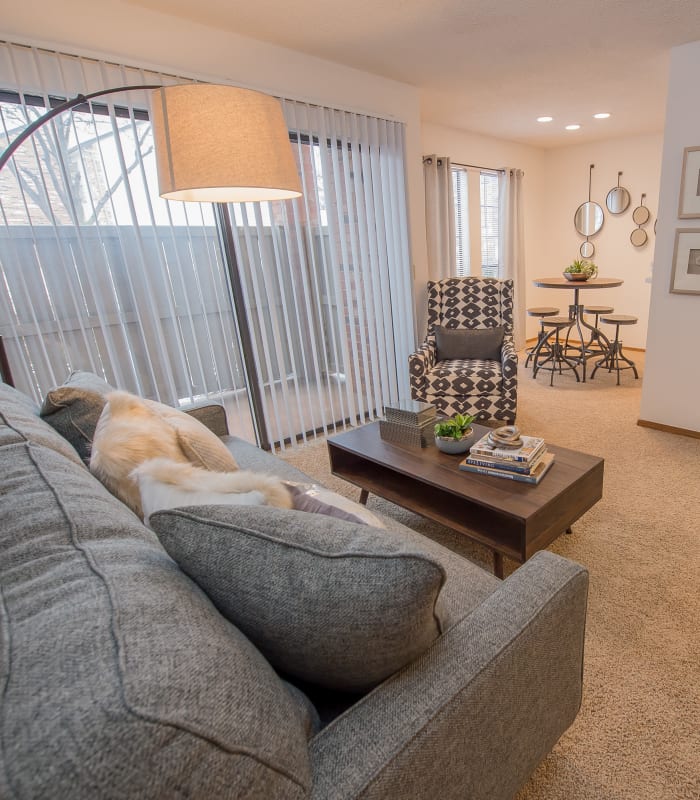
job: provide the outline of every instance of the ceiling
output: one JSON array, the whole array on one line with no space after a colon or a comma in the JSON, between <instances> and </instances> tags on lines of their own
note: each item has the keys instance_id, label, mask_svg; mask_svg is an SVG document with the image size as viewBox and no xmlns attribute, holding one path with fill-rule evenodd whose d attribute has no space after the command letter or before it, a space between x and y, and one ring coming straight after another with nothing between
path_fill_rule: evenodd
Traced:
<instances>
[{"instance_id":1,"label":"ceiling","mask_svg":"<svg viewBox=\"0 0 700 800\"><path fill-rule=\"evenodd\" d=\"M139 5L265 41L413 85L420 90L422 120L546 148L663 130L670 48L700 39L700 0L494 0L353 0L341 3L330 0L196 0L130 0ZM594 120L592 114L603 111L612 113L608 120ZM536 123L536 116L554 116L552 123ZM565 124L580 123L579 131L564 131Z\"/></svg>"}]
</instances>

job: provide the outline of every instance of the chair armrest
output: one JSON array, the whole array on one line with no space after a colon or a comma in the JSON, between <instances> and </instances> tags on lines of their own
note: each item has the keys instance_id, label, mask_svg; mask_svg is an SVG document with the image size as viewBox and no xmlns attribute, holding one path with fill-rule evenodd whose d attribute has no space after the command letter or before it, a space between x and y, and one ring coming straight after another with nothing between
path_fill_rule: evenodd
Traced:
<instances>
[{"instance_id":1,"label":"chair armrest","mask_svg":"<svg viewBox=\"0 0 700 800\"><path fill-rule=\"evenodd\" d=\"M518 357L514 342L511 336L505 336L502 345L501 356L502 368L504 376L509 377L517 374Z\"/></svg>"},{"instance_id":2,"label":"chair armrest","mask_svg":"<svg viewBox=\"0 0 700 800\"><path fill-rule=\"evenodd\" d=\"M418 349L418 350L409 356L409 369L411 396L415 400L427 401L426 393L427 383L426 378L427 374L433 367L436 362L436 347L434 341L427 339Z\"/></svg>"},{"instance_id":3,"label":"chair armrest","mask_svg":"<svg viewBox=\"0 0 700 800\"><path fill-rule=\"evenodd\" d=\"M211 403L202 403L189 406L182 409L203 424L218 436L223 436L228 435L229 431L225 409L222 405Z\"/></svg>"},{"instance_id":4,"label":"chair armrest","mask_svg":"<svg viewBox=\"0 0 700 800\"><path fill-rule=\"evenodd\" d=\"M380 800L451 800L510 800L576 717L580 706L588 573L579 565L543 550L510 576L482 604L444 634L422 656L374 690L310 741L313 774L312 798Z\"/></svg>"}]
</instances>

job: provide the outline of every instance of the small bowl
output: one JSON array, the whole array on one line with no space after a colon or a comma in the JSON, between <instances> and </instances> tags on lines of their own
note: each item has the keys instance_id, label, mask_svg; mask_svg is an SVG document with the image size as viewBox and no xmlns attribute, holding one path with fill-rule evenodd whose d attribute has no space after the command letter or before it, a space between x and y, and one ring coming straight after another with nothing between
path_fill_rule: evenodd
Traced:
<instances>
[{"instance_id":1,"label":"small bowl","mask_svg":"<svg viewBox=\"0 0 700 800\"><path fill-rule=\"evenodd\" d=\"M441 437L435 436L435 443L438 449L443 452L449 454L459 454L467 452L469 450L474 431L471 427L458 441L450 437Z\"/></svg>"},{"instance_id":2,"label":"small bowl","mask_svg":"<svg viewBox=\"0 0 700 800\"><path fill-rule=\"evenodd\" d=\"M583 273L574 273L564 272L563 274L566 279L570 281L587 281L591 277Z\"/></svg>"}]
</instances>

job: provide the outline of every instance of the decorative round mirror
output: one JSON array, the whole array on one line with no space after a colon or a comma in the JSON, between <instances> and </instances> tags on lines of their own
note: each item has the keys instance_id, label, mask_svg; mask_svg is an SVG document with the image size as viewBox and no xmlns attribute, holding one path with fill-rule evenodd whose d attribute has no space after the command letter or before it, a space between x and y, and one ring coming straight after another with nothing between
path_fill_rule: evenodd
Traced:
<instances>
[{"instance_id":1,"label":"decorative round mirror","mask_svg":"<svg viewBox=\"0 0 700 800\"><path fill-rule=\"evenodd\" d=\"M574 220L575 229L580 235L587 236L592 236L599 232L602 227L604 217L603 208L597 203L588 201L581 204L578 208L575 215Z\"/></svg>"},{"instance_id":2,"label":"decorative round mirror","mask_svg":"<svg viewBox=\"0 0 700 800\"><path fill-rule=\"evenodd\" d=\"M646 231L640 227L637 227L630 235L630 240L634 247L640 247L644 245L647 241L648 237Z\"/></svg>"},{"instance_id":3,"label":"decorative round mirror","mask_svg":"<svg viewBox=\"0 0 700 800\"><path fill-rule=\"evenodd\" d=\"M581 244L580 249L580 255L584 258L592 258L595 253L595 247L593 243L587 240Z\"/></svg>"},{"instance_id":4,"label":"decorative round mirror","mask_svg":"<svg viewBox=\"0 0 700 800\"><path fill-rule=\"evenodd\" d=\"M630 194L626 188L620 186L620 178L623 173L618 171L618 182L617 186L610 190L606 198L606 205L610 213L615 215L623 213L629 206L631 199Z\"/></svg>"},{"instance_id":5,"label":"decorative round mirror","mask_svg":"<svg viewBox=\"0 0 700 800\"><path fill-rule=\"evenodd\" d=\"M634 209L632 216L634 222L638 225L644 225L650 220L650 211L644 204L645 194L642 194L640 205Z\"/></svg>"}]
</instances>

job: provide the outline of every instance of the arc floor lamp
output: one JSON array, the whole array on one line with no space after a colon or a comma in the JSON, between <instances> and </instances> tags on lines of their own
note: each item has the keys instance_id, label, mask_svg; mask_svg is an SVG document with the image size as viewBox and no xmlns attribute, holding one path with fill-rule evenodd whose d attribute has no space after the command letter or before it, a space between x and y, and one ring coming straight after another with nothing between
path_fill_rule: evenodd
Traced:
<instances>
[{"instance_id":1,"label":"arc floor lamp","mask_svg":"<svg viewBox=\"0 0 700 800\"><path fill-rule=\"evenodd\" d=\"M231 86L200 83L167 86L151 85L114 87L75 97L52 108L25 128L0 156L0 171L7 164L19 146L38 129L58 115L100 96L135 90L151 90L151 112L160 196L172 200L215 203L221 231L223 256L228 270L243 353L244 368L249 385L260 386L253 356L253 340L239 280L232 226L225 203L290 199L301 195L301 185L280 103L275 97L255 91ZM258 437L263 444L268 442L259 394L255 391L251 396ZM0 378L13 385L9 364L0 336Z\"/></svg>"}]
</instances>

